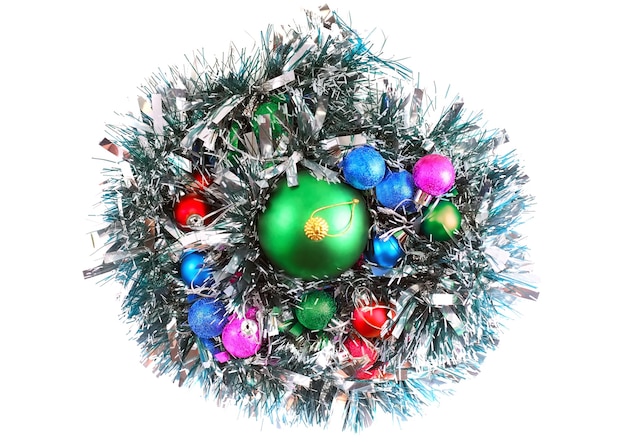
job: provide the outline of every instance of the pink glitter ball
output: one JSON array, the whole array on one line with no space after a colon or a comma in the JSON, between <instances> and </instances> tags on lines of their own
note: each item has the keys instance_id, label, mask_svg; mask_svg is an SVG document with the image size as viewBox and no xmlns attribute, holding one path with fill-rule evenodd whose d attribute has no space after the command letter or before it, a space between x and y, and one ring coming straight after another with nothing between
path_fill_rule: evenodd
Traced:
<instances>
[{"instance_id":1,"label":"pink glitter ball","mask_svg":"<svg viewBox=\"0 0 626 442\"><path fill-rule=\"evenodd\" d=\"M256 309L249 309L244 318L240 318L234 315L231 316L228 324L224 327L221 337L224 348L233 356L239 358L246 358L252 356L257 353L261 346L261 340L259 326L255 318Z\"/></svg>"},{"instance_id":2,"label":"pink glitter ball","mask_svg":"<svg viewBox=\"0 0 626 442\"><path fill-rule=\"evenodd\" d=\"M413 171L413 178L416 186L424 192L433 196L439 196L444 194L453 187L455 180L455 169L450 159L445 156L438 154L428 154L418 160L415 165Z\"/></svg>"}]
</instances>

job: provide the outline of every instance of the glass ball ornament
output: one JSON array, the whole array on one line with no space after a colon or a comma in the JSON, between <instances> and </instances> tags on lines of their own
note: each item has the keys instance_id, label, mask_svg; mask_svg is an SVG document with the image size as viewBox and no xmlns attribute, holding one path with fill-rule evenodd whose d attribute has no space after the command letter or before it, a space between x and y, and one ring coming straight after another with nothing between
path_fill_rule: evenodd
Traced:
<instances>
[{"instance_id":1,"label":"glass ball ornament","mask_svg":"<svg viewBox=\"0 0 626 442\"><path fill-rule=\"evenodd\" d=\"M413 171L413 177L415 185L421 190L427 194L434 197L441 196L450 190L454 185L456 176L455 169L450 159L443 155L434 153L428 154L419 159L414 166Z\"/></svg>"},{"instance_id":2,"label":"glass ball ornament","mask_svg":"<svg viewBox=\"0 0 626 442\"><path fill-rule=\"evenodd\" d=\"M228 137L230 145L235 148L239 148L240 133L242 128L240 123L234 120L231 124Z\"/></svg>"},{"instance_id":3,"label":"glass ball ornament","mask_svg":"<svg viewBox=\"0 0 626 442\"><path fill-rule=\"evenodd\" d=\"M206 191L213 182L213 178L208 174L210 173L197 169L192 172L194 180L191 184L191 188L195 191Z\"/></svg>"},{"instance_id":4,"label":"glass ball ornament","mask_svg":"<svg viewBox=\"0 0 626 442\"><path fill-rule=\"evenodd\" d=\"M259 136L260 126L257 117L264 115L268 116L270 121L270 127L272 138L277 138L284 133L284 129L281 123L279 115L281 114L280 105L280 100L277 98L263 103L258 106L251 121L251 125L256 136Z\"/></svg>"},{"instance_id":5,"label":"glass ball ornament","mask_svg":"<svg viewBox=\"0 0 626 442\"><path fill-rule=\"evenodd\" d=\"M452 202L445 200L441 200L427 209L421 222L420 229L421 233L437 241L445 241L451 239L457 232L461 225L462 217L457 207Z\"/></svg>"},{"instance_id":6,"label":"glass ball ornament","mask_svg":"<svg viewBox=\"0 0 626 442\"><path fill-rule=\"evenodd\" d=\"M173 210L174 218L178 225L185 230L190 230L201 227L208 223L208 215L211 209L207 201L200 195L193 193L183 195L174 205Z\"/></svg>"},{"instance_id":7,"label":"glass ball ornament","mask_svg":"<svg viewBox=\"0 0 626 442\"><path fill-rule=\"evenodd\" d=\"M310 330L317 331L325 328L336 313L337 307L335 300L329 293L322 291L313 291L305 294L298 305L295 310L295 316L300 324Z\"/></svg>"},{"instance_id":8,"label":"glass ball ornament","mask_svg":"<svg viewBox=\"0 0 626 442\"><path fill-rule=\"evenodd\" d=\"M256 318L257 309L249 309L244 317L240 317L232 315L222 331L221 336L222 344L229 354L238 358L247 358L256 354L259 350L262 344L259 324Z\"/></svg>"},{"instance_id":9,"label":"glass ball ornament","mask_svg":"<svg viewBox=\"0 0 626 442\"><path fill-rule=\"evenodd\" d=\"M386 164L384 159L374 147L368 145L364 145L353 149L346 154L341 164L342 171L345 181L353 187L360 190L367 190L373 188L382 181L386 173Z\"/></svg>"},{"instance_id":10,"label":"glass ball ornament","mask_svg":"<svg viewBox=\"0 0 626 442\"><path fill-rule=\"evenodd\" d=\"M227 151L227 160L232 164L236 164L238 159L241 158L242 154L239 146L242 128L241 124L236 121L232 121L228 137L230 146Z\"/></svg>"},{"instance_id":11,"label":"glass ball ornament","mask_svg":"<svg viewBox=\"0 0 626 442\"><path fill-rule=\"evenodd\" d=\"M403 170L401 171L388 173L380 183L376 185L375 190L377 200L382 206L396 210L403 207L413 207L413 198L415 191L415 187L412 174L407 171Z\"/></svg>"},{"instance_id":12,"label":"glass ball ornament","mask_svg":"<svg viewBox=\"0 0 626 442\"><path fill-rule=\"evenodd\" d=\"M405 254L405 253L396 237L392 235L384 238L379 235L375 235L368 245L365 254L367 260L380 266L386 268L393 268L397 263Z\"/></svg>"},{"instance_id":13,"label":"glass ball ornament","mask_svg":"<svg viewBox=\"0 0 626 442\"><path fill-rule=\"evenodd\" d=\"M192 331L200 338L208 339L219 336L227 323L226 310L223 304L215 299L202 297L195 301L191 306L188 313L188 323Z\"/></svg>"},{"instance_id":14,"label":"glass ball ornament","mask_svg":"<svg viewBox=\"0 0 626 442\"><path fill-rule=\"evenodd\" d=\"M361 194L353 188L343 183L332 183L322 180L318 180L306 171L299 171L298 176L298 186L289 187L285 178L280 180L270 195L265 210L258 217L257 226L260 248L273 266L290 276L309 280L334 278L350 268L359 260L367 244L370 221L366 203Z\"/></svg>"},{"instance_id":15,"label":"glass ball ornament","mask_svg":"<svg viewBox=\"0 0 626 442\"><path fill-rule=\"evenodd\" d=\"M396 312L387 305L375 303L370 303L369 305L358 307L356 307L353 311L351 320L353 328L362 336L366 338L380 338L383 329L388 320L394 317Z\"/></svg>"},{"instance_id":16,"label":"glass ball ornament","mask_svg":"<svg viewBox=\"0 0 626 442\"><path fill-rule=\"evenodd\" d=\"M368 341L356 335L350 335L344 342L344 346L352 358L362 359L363 363L361 368L369 368L375 363L378 358L378 353L373 345Z\"/></svg>"},{"instance_id":17,"label":"glass ball ornament","mask_svg":"<svg viewBox=\"0 0 626 442\"><path fill-rule=\"evenodd\" d=\"M344 346L351 357L352 361L355 365L356 370L355 377L362 380L370 379L375 376L376 372L373 368L378 358L378 352L374 346L368 341L356 335L352 335L344 341Z\"/></svg>"},{"instance_id":18,"label":"glass ball ornament","mask_svg":"<svg viewBox=\"0 0 626 442\"><path fill-rule=\"evenodd\" d=\"M206 286L212 281L212 272L210 266L205 262L206 254L200 251L190 250L182 254L180 261L180 272L181 278L186 285L191 288L197 288Z\"/></svg>"}]
</instances>

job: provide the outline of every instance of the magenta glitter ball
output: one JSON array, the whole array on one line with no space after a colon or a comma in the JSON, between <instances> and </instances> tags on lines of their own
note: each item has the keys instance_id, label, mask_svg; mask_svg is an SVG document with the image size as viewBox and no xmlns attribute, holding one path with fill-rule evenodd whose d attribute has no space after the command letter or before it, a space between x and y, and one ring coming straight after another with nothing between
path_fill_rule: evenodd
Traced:
<instances>
[{"instance_id":1,"label":"magenta glitter ball","mask_svg":"<svg viewBox=\"0 0 626 442\"><path fill-rule=\"evenodd\" d=\"M424 192L433 196L439 196L444 194L450 190L453 186L455 181L455 170L451 161L448 157L438 154L428 154L418 160L415 165L413 171L413 178L416 186Z\"/></svg>"},{"instance_id":2,"label":"magenta glitter ball","mask_svg":"<svg viewBox=\"0 0 626 442\"><path fill-rule=\"evenodd\" d=\"M258 352L261 346L260 332L258 323L255 318L256 310L250 309L244 318L239 318L235 316L231 317L228 324L224 327L221 337L224 348L233 356L239 358L247 358L252 356Z\"/></svg>"}]
</instances>

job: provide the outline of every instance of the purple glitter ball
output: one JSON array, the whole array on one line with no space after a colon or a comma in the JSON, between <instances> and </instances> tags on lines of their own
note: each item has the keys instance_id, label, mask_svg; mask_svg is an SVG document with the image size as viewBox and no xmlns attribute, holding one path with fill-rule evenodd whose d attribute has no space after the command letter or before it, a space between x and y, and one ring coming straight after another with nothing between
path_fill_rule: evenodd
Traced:
<instances>
[{"instance_id":1,"label":"purple glitter ball","mask_svg":"<svg viewBox=\"0 0 626 442\"><path fill-rule=\"evenodd\" d=\"M415 185L424 192L435 197L442 195L449 191L453 187L455 180L455 169L450 159L445 156L438 154L428 154L418 160L415 165L413 171L413 177Z\"/></svg>"}]
</instances>

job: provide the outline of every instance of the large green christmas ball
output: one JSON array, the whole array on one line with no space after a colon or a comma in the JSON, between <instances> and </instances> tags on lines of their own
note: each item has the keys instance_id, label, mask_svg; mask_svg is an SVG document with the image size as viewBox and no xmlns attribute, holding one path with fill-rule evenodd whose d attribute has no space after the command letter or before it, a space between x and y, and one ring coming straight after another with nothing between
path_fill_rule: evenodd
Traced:
<instances>
[{"instance_id":1,"label":"large green christmas ball","mask_svg":"<svg viewBox=\"0 0 626 442\"><path fill-rule=\"evenodd\" d=\"M343 183L329 183L323 180L318 180L305 170L298 173L298 186L288 187L286 179L279 181L269 198L265 211L259 216L257 225L260 244L262 250L272 264L289 275L307 280L334 278L353 266L361 256L367 244L370 221L366 203L359 191Z\"/></svg>"},{"instance_id":2,"label":"large green christmas ball","mask_svg":"<svg viewBox=\"0 0 626 442\"><path fill-rule=\"evenodd\" d=\"M435 205L429 207L425 214L421 224L421 231L424 235L428 236L437 241L443 241L451 239L461 226L461 215L457 207L449 201L441 200Z\"/></svg>"}]
</instances>

